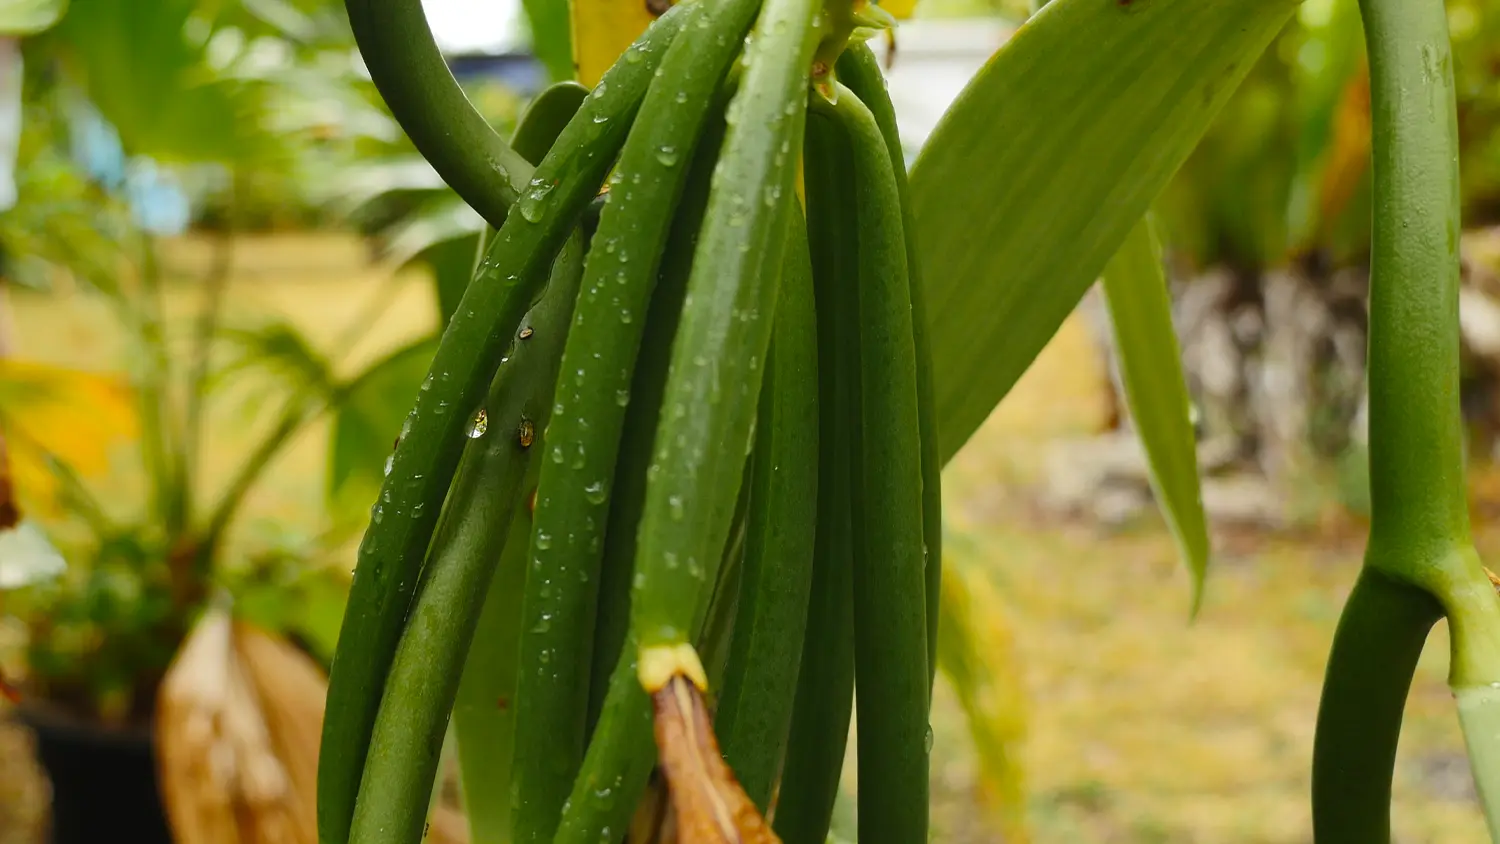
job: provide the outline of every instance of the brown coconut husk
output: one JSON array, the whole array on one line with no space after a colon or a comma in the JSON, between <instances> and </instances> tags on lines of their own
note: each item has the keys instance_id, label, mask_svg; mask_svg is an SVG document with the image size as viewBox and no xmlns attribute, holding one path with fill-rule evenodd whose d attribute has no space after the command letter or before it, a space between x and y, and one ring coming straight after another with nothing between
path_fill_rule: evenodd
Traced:
<instances>
[{"instance_id":1,"label":"brown coconut husk","mask_svg":"<svg viewBox=\"0 0 1500 844\"><path fill-rule=\"evenodd\" d=\"M155 734L162 797L177 844L316 844L316 770L327 684L321 668L292 644L247 624L234 622L226 609L210 609L191 632L165 678L158 697ZM426 840L443 844L466 844L467 824L454 807L439 806Z\"/></svg>"}]
</instances>

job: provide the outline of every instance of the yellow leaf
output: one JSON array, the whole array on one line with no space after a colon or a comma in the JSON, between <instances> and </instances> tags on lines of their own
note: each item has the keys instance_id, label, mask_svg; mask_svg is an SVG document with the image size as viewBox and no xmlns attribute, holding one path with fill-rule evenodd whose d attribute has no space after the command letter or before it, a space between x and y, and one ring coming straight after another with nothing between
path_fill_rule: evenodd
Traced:
<instances>
[{"instance_id":1,"label":"yellow leaf","mask_svg":"<svg viewBox=\"0 0 1500 844\"><path fill-rule=\"evenodd\" d=\"M573 56L578 82L592 88L603 75L655 18L671 7L671 0L573 0L570 13L571 17Z\"/></svg>"},{"instance_id":2,"label":"yellow leaf","mask_svg":"<svg viewBox=\"0 0 1500 844\"><path fill-rule=\"evenodd\" d=\"M911 18L917 4L917 0L883 0L879 4L882 8L898 20Z\"/></svg>"},{"instance_id":3,"label":"yellow leaf","mask_svg":"<svg viewBox=\"0 0 1500 844\"><path fill-rule=\"evenodd\" d=\"M939 670L948 679L969 721L970 733L980 760L982 793L1000 826L1004 842L1022 844L1030 840L1026 820L1026 787L1020 753L1025 731L1025 693L1020 682L1017 654L1004 603L989 581L987 572L961 554L944 554L938 645Z\"/></svg>"},{"instance_id":4,"label":"yellow leaf","mask_svg":"<svg viewBox=\"0 0 1500 844\"><path fill-rule=\"evenodd\" d=\"M49 457L63 463L83 477L98 476L108 471L111 446L135 438L138 428L132 391L120 377L80 371L26 361L0 359L0 429L4 430L14 482L19 496L45 504L55 497L55 481L47 464Z\"/></svg>"}]
</instances>

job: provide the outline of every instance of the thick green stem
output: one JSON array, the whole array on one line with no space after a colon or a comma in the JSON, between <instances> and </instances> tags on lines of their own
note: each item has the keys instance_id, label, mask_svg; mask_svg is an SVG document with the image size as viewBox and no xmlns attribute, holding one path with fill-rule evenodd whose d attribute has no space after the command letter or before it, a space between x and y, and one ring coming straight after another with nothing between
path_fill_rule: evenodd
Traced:
<instances>
[{"instance_id":1,"label":"thick green stem","mask_svg":"<svg viewBox=\"0 0 1500 844\"><path fill-rule=\"evenodd\" d=\"M1458 308L1460 232L1457 129L1451 58L1444 5L1436 0L1360 0L1370 60L1373 148L1373 219L1370 294L1369 392L1372 546L1397 553L1378 558L1399 560L1408 578L1433 588L1428 569L1446 558L1448 547L1467 543L1469 534L1459 400L1459 349Z\"/></svg>"},{"instance_id":2,"label":"thick green stem","mask_svg":"<svg viewBox=\"0 0 1500 844\"><path fill-rule=\"evenodd\" d=\"M1366 567L1361 573L1348 600L1335 635L1318 715L1314 749L1312 798L1314 835L1318 844L1382 844L1389 841L1391 781L1405 701L1428 632L1441 615L1440 605L1421 590Z\"/></svg>"},{"instance_id":3,"label":"thick green stem","mask_svg":"<svg viewBox=\"0 0 1500 844\"><path fill-rule=\"evenodd\" d=\"M470 103L444 61L428 25L420 0L345 0L353 34L372 79L396 119L421 154L460 197L496 228L501 226L509 208L525 189L532 167L501 138Z\"/></svg>"}]
</instances>

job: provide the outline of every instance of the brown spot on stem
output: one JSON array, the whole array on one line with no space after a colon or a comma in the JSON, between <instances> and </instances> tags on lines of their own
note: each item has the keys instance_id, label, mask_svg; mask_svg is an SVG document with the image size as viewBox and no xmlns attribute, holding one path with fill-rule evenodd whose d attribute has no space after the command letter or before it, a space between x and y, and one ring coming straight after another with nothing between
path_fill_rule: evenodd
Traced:
<instances>
[{"instance_id":1,"label":"brown spot on stem","mask_svg":"<svg viewBox=\"0 0 1500 844\"><path fill-rule=\"evenodd\" d=\"M518 429L518 441L521 448L525 449L530 447L534 443L535 435L534 423L529 418L523 418L520 423Z\"/></svg>"},{"instance_id":2,"label":"brown spot on stem","mask_svg":"<svg viewBox=\"0 0 1500 844\"><path fill-rule=\"evenodd\" d=\"M659 17L671 9L673 3L669 0L645 0L645 9L654 17Z\"/></svg>"},{"instance_id":3,"label":"brown spot on stem","mask_svg":"<svg viewBox=\"0 0 1500 844\"><path fill-rule=\"evenodd\" d=\"M677 840L681 844L781 844L779 840L740 786L721 755L702 694L692 682L679 674L652 696L655 720L655 736L674 814Z\"/></svg>"},{"instance_id":4,"label":"brown spot on stem","mask_svg":"<svg viewBox=\"0 0 1500 844\"><path fill-rule=\"evenodd\" d=\"M1485 573L1493 586L1500 592L1500 575L1498 575L1487 567L1484 568Z\"/></svg>"},{"instance_id":5,"label":"brown spot on stem","mask_svg":"<svg viewBox=\"0 0 1500 844\"><path fill-rule=\"evenodd\" d=\"M533 336L534 332L533 327L528 326L521 329L518 336L523 340L528 339Z\"/></svg>"}]
</instances>

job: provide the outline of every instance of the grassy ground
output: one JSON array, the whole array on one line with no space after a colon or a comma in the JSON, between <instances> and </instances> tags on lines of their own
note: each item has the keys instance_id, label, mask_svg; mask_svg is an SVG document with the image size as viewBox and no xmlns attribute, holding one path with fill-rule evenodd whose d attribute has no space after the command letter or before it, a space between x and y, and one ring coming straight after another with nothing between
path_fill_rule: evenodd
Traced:
<instances>
[{"instance_id":1,"label":"grassy ground","mask_svg":"<svg viewBox=\"0 0 1500 844\"><path fill-rule=\"evenodd\" d=\"M1090 432L1102 416L1100 371L1081 326L1070 323L944 478L954 528L991 575L1003 599L1004 622L1015 631L1016 659L992 666L1019 678L1027 694L1027 733L1022 747L1032 839L1039 842L1309 842L1308 773L1314 717L1327 645L1361 553L1357 526L1296 536L1220 536L1203 613L1188 623L1188 588L1165 529L1153 519L1127 532L1104 535L1087 526L1047 524L1030 503L1043 448L1057 436ZM362 266L356 245L282 239L243 246L228 310L238 318L275 311L302 326L343 325L375 291L391 305L352 352L351 366L431 326L430 297L418 278L405 278L383 288L386 272ZM1447 639L1439 627L1414 687L1398 772L1395 825L1402 843L1485 841L1445 680ZM80 299L13 298L22 355L97 368L118 367L122 350L102 308ZM977 762L951 691L940 687L934 714L935 841L995 842L980 800ZM246 525L281 524L308 531L319 529L325 429L314 425L283 457L251 499ZM232 393L213 407L208 487L214 489L269 415ZM26 765L11 743L0 749L0 842L9 818L24 818L30 811L13 797L26 789ZM201 262L202 250L191 243L173 253L178 265ZM1481 546L1500 551L1500 534L1481 530ZM173 296L174 314L190 300Z\"/></svg>"}]
</instances>

